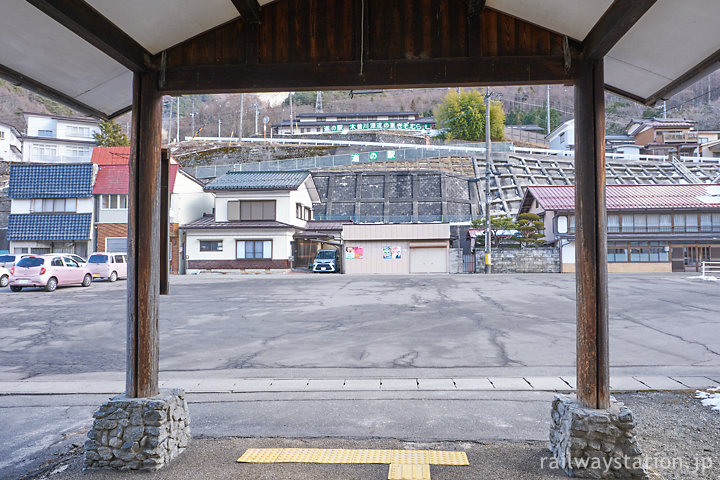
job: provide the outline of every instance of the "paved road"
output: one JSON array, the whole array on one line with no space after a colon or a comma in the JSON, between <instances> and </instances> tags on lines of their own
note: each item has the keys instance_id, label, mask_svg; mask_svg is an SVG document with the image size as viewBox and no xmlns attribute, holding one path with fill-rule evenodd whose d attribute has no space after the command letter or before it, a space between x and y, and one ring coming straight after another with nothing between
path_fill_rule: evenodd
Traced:
<instances>
[{"instance_id":1,"label":"paved road","mask_svg":"<svg viewBox=\"0 0 720 480\"><path fill-rule=\"evenodd\" d=\"M192 276L173 279L172 295L161 299L161 379L196 392L189 394L195 436L388 438L423 441L451 440L545 440L552 392L528 390L523 377L537 387L541 380L551 386L574 382L574 278L562 275L369 277L286 275L282 276ZM90 289L64 288L53 293L0 291L0 385L13 395L0 396L0 477L13 478L38 467L74 443L81 444L95 408L114 391L122 390L125 340L125 282L94 284ZM671 375L689 386L720 379L719 284L693 280L684 275L612 275L610 284L613 381L623 380L631 390L646 382L659 389L678 383ZM45 390L67 395L23 395ZM202 392L233 391L237 393L207 394Z\"/></svg>"},{"instance_id":2,"label":"paved road","mask_svg":"<svg viewBox=\"0 0 720 480\"><path fill-rule=\"evenodd\" d=\"M161 299L161 368L162 372L205 376L207 371L243 371L243 376L277 378L370 377L446 378L483 375L514 376L573 375L575 355L574 278L568 275L420 276L354 276L293 274L265 276L190 276L174 278L171 295ZM125 282L94 284L90 289L66 288L51 294L40 291L0 292L3 314L0 329L0 381L21 380L37 376L125 371ZM610 275L611 362L618 375L712 375L720 371L720 284L693 279L684 274L662 275Z\"/></svg>"}]
</instances>

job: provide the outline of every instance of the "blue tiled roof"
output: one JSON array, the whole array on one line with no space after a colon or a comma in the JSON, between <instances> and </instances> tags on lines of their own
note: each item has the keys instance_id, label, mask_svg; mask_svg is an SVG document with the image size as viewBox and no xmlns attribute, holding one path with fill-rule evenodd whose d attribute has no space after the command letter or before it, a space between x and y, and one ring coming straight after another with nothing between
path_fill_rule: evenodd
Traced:
<instances>
[{"instance_id":1,"label":"blue tiled roof","mask_svg":"<svg viewBox=\"0 0 720 480\"><path fill-rule=\"evenodd\" d=\"M93 166L90 162L83 164L16 164L11 166L9 188L9 198L67 198L88 197L92 196L93 184Z\"/></svg>"},{"instance_id":2,"label":"blue tiled roof","mask_svg":"<svg viewBox=\"0 0 720 480\"><path fill-rule=\"evenodd\" d=\"M7 235L8 241L35 240L55 241L70 240L90 240L91 228L91 213L82 213L80 214L10 214L8 224Z\"/></svg>"},{"instance_id":3,"label":"blue tiled roof","mask_svg":"<svg viewBox=\"0 0 720 480\"><path fill-rule=\"evenodd\" d=\"M310 175L310 171L231 171L205 185L205 190L293 190L298 188L306 179Z\"/></svg>"}]
</instances>

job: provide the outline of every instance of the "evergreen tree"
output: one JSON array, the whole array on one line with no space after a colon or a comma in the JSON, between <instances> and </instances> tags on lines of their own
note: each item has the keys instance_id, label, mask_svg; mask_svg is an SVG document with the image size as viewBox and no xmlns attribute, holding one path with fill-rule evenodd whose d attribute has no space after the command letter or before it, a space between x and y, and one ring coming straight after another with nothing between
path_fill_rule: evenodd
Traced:
<instances>
[{"instance_id":1,"label":"evergreen tree","mask_svg":"<svg viewBox=\"0 0 720 480\"><path fill-rule=\"evenodd\" d=\"M111 120L106 121L101 121L99 124L100 131L93 135L98 146L106 146L110 147L121 146L126 146L130 145L130 141L118 124Z\"/></svg>"},{"instance_id":2,"label":"evergreen tree","mask_svg":"<svg viewBox=\"0 0 720 480\"><path fill-rule=\"evenodd\" d=\"M481 141L485 139L485 108L484 93L476 90L466 91L461 89L459 94L455 89L449 91L444 100L437 108L436 117L439 127L444 130L446 137L452 139L460 139L472 141ZM492 140L504 140L505 115L501 101L491 100L490 113L491 126L490 131Z\"/></svg>"},{"instance_id":3,"label":"evergreen tree","mask_svg":"<svg viewBox=\"0 0 720 480\"><path fill-rule=\"evenodd\" d=\"M522 247L539 247L545 245L545 241L541 239L545 236L541 233L544 229L544 223L542 222L537 214L526 213L522 213L517 216L515 229L519 232L517 238Z\"/></svg>"}]
</instances>

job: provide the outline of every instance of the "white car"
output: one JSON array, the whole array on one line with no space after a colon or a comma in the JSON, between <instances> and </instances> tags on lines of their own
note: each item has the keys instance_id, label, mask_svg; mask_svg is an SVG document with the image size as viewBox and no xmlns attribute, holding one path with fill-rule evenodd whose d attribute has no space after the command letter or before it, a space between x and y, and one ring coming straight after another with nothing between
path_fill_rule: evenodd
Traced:
<instances>
[{"instance_id":1,"label":"white car","mask_svg":"<svg viewBox=\"0 0 720 480\"><path fill-rule=\"evenodd\" d=\"M9 270L3 267L0 267L0 288L3 288L8 286L9 282L9 277L10 273Z\"/></svg>"},{"instance_id":2,"label":"white car","mask_svg":"<svg viewBox=\"0 0 720 480\"><path fill-rule=\"evenodd\" d=\"M94 280L104 278L111 282L115 282L119 278L127 278L127 253L120 253L101 252L94 253L90 256L86 265L91 273Z\"/></svg>"}]
</instances>

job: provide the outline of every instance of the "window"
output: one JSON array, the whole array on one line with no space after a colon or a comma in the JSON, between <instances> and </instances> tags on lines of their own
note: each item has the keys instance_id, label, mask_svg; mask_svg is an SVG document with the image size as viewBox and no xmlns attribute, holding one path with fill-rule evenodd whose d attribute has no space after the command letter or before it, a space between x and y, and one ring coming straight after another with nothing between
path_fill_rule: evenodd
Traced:
<instances>
[{"instance_id":1,"label":"window","mask_svg":"<svg viewBox=\"0 0 720 480\"><path fill-rule=\"evenodd\" d=\"M52 130L48 130L44 129L42 130L38 130L38 136L41 137L46 137L53 138L54 136L54 134Z\"/></svg>"},{"instance_id":2,"label":"window","mask_svg":"<svg viewBox=\"0 0 720 480\"><path fill-rule=\"evenodd\" d=\"M102 209L108 210L127 209L128 195L101 195L101 201Z\"/></svg>"},{"instance_id":3,"label":"window","mask_svg":"<svg viewBox=\"0 0 720 480\"><path fill-rule=\"evenodd\" d=\"M35 199L32 203L32 209L33 213L57 213L76 212L77 208L77 199L73 198L66 199Z\"/></svg>"},{"instance_id":4,"label":"window","mask_svg":"<svg viewBox=\"0 0 720 480\"><path fill-rule=\"evenodd\" d=\"M620 217L617 215L608 215L607 219L607 223L608 227L607 229L609 233L618 233L620 230Z\"/></svg>"},{"instance_id":5,"label":"window","mask_svg":"<svg viewBox=\"0 0 720 480\"><path fill-rule=\"evenodd\" d=\"M228 221L232 221L265 220L275 220L275 200L270 200L268 201L232 201L228 202Z\"/></svg>"},{"instance_id":6,"label":"window","mask_svg":"<svg viewBox=\"0 0 720 480\"><path fill-rule=\"evenodd\" d=\"M120 264L126 263L123 255L115 255L114 257L115 263Z\"/></svg>"},{"instance_id":7,"label":"window","mask_svg":"<svg viewBox=\"0 0 720 480\"><path fill-rule=\"evenodd\" d=\"M236 257L239 259L272 259L272 241L268 240L238 240L236 243Z\"/></svg>"},{"instance_id":8,"label":"window","mask_svg":"<svg viewBox=\"0 0 720 480\"><path fill-rule=\"evenodd\" d=\"M296 217L299 219L307 221L311 220L312 216L312 210L309 208L299 203L297 204L296 205Z\"/></svg>"},{"instance_id":9,"label":"window","mask_svg":"<svg viewBox=\"0 0 720 480\"><path fill-rule=\"evenodd\" d=\"M63 259L65 263L66 266L71 267L79 267L79 265L76 261L69 257L63 257Z\"/></svg>"},{"instance_id":10,"label":"window","mask_svg":"<svg viewBox=\"0 0 720 480\"><path fill-rule=\"evenodd\" d=\"M42 161L49 158L51 159L57 156L57 145L41 144L33 144L31 152L31 159L37 161Z\"/></svg>"},{"instance_id":11,"label":"window","mask_svg":"<svg viewBox=\"0 0 720 480\"><path fill-rule=\"evenodd\" d=\"M29 253L29 248L25 247L21 247L23 248L14 248L14 254L25 254Z\"/></svg>"},{"instance_id":12,"label":"window","mask_svg":"<svg viewBox=\"0 0 720 480\"><path fill-rule=\"evenodd\" d=\"M223 251L223 241L219 240L200 240L200 251Z\"/></svg>"},{"instance_id":13,"label":"window","mask_svg":"<svg viewBox=\"0 0 720 480\"><path fill-rule=\"evenodd\" d=\"M568 216L562 215L558 216L557 223L557 233L560 234L564 234L568 233Z\"/></svg>"},{"instance_id":14,"label":"window","mask_svg":"<svg viewBox=\"0 0 720 480\"><path fill-rule=\"evenodd\" d=\"M669 261L669 248L667 244L660 242L630 242L625 244L618 242L608 242L608 262L665 262Z\"/></svg>"},{"instance_id":15,"label":"window","mask_svg":"<svg viewBox=\"0 0 720 480\"><path fill-rule=\"evenodd\" d=\"M633 232L634 230L634 219L633 215L622 215L621 218L621 226L622 232Z\"/></svg>"},{"instance_id":16,"label":"window","mask_svg":"<svg viewBox=\"0 0 720 480\"><path fill-rule=\"evenodd\" d=\"M37 254L39 255L48 254L52 253L50 248L42 247L35 247L30 249L32 254Z\"/></svg>"},{"instance_id":17,"label":"window","mask_svg":"<svg viewBox=\"0 0 720 480\"><path fill-rule=\"evenodd\" d=\"M4 131L0 131L0 140L4 139L5 137L5 133Z\"/></svg>"},{"instance_id":18,"label":"window","mask_svg":"<svg viewBox=\"0 0 720 480\"><path fill-rule=\"evenodd\" d=\"M66 132L67 136L83 138L91 138L91 132L89 127L72 126L68 126Z\"/></svg>"},{"instance_id":19,"label":"window","mask_svg":"<svg viewBox=\"0 0 720 480\"><path fill-rule=\"evenodd\" d=\"M66 149L68 156L74 157L85 158L91 156L91 151L90 147L80 146L68 146Z\"/></svg>"},{"instance_id":20,"label":"window","mask_svg":"<svg viewBox=\"0 0 720 480\"><path fill-rule=\"evenodd\" d=\"M64 266L60 257L54 257L51 262L51 266L57 267L61 267Z\"/></svg>"}]
</instances>

